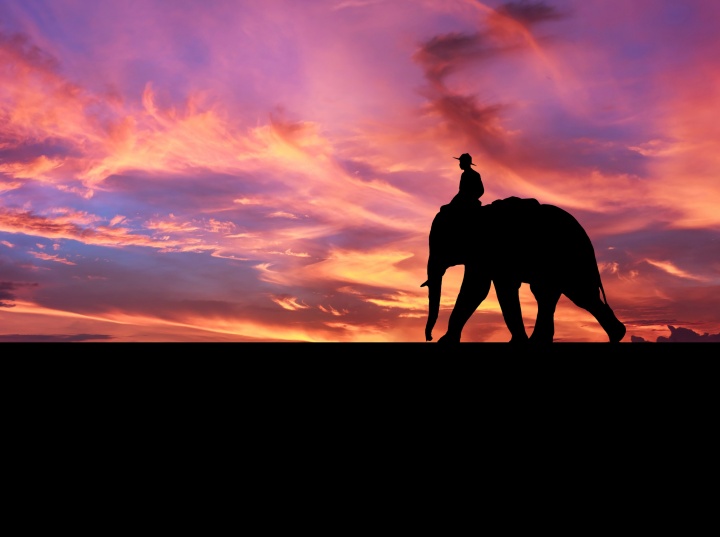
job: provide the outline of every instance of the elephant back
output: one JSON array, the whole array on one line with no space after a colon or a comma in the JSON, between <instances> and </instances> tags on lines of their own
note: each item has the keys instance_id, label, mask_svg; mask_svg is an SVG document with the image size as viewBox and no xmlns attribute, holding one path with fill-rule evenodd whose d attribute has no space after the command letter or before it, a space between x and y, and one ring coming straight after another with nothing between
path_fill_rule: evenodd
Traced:
<instances>
[{"instance_id":1,"label":"elephant back","mask_svg":"<svg viewBox=\"0 0 720 537\"><path fill-rule=\"evenodd\" d=\"M469 258L482 259L484 263L494 263L494 259L502 259L503 266L513 259L522 264L524 259L546 255L563 255L569 248L586 250L594 257L591 244L584 230L573 216L556 206L540 203L536 198L521 198L514 196L496 200L489 204L475 207L463 207L451 204L443 205L433 221L430 236L431 247L439 248L445 252L464 252ZM491 259L486 255L492 252Z\"/></svg>"},{"instance_id":2,"label":"elephant back","mask_svg":"<svg viewBox=\"0 0 720 537\"><path fill-rule=\"evenodd\" d=\"M499 222L510 224L522 221L524 222L529 219L536 218L537 212L541 205L536 198L521 198L513 196L496 200L480 209L485 218L491 218Z\"/></svg>"},{"instance_id":3,"label":"elephant back","mask_svg":"<svg viewBox=\"0 0 720 537\"><path fill-rule=\"evenodd\" d=\"M480 209L479 229L478 234L485 243L495 251L511 254L514 249L519 248L518 237L527 236L537 229L538 224L541 219L540 214L541 205L535 198L520 198L515 196L496 200Z\"/></svg>"},{"instance_id":4,"label":"elephant back","mask_svg":"<svg viewBox=\"0 0 720 537\"><path fill-rule=\"evenodd\" d=\"M550 277L566 278L567 274L557 274L557 266L562 266L564 271L590 270L596 267L594 250L587 234L577 220L568 212L553 205L540 203L534 198L511 197L494 201L482 208L478 231L481 247L494 254L494 260L485 260L492 266L501 265L505 271L510 267L518 272L517 276L525 280L532 277L531 273L539 271Z\"/></svg>"},{"instance_id":5,"label":"elephant back","mask_svg":"<svg viewBox=\"0 0 720 537\"><path fill-rule=\"evenodd\" d=\"M487 205L467 206L456 204L442 205L433 222L430 235L431 248L436 248L444 252L464 252L467 261L484 258L484 252L491 251L507 256L519 255L519 251L527 245L518 245L517 236L526 236L536 228L539 218L538 214L541 204L534 198L511 197L496 200Z\"/></svg>"}]
</instances>

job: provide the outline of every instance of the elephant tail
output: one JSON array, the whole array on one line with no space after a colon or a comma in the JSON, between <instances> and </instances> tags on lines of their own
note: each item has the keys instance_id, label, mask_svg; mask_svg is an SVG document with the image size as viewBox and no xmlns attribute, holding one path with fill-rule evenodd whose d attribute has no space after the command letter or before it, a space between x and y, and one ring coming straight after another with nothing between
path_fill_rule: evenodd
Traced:
<instances>
[{"instance_id":1,"label":"elephant tail","mask_svg":"<svg viewBox=\"0 0 720 537\"><path fill-rule=\"evenodd\" d=\"M609 308L609 305L607 301L604 289L602 283L602 282L600 279L599 286L602 294L603 300L603 301Z\"/></svg>"},{"instance_id":2,"label":"elephant tail","mask_svg":"<svg viewBox=\"0 0 720 537\"><path fill-rule=\"evenodd\" d=\"M602 294L603 301L606 306L610 307L608 303L604 289L602 282L602 279L600 274L599 267L597 273L599 288Z\"/></svg>"},{"instance_id":3,"label":"elephant tail","mask_svg":"<svg viewBox=\"0 0 720 537\"><path fill-rule=\"evenodd\" d=\"M601 278L598 281L606 311L599 311L596 317L599 322L608 335L611 343L616 343L622 340L626 333L626 327L616 316L608 303L602 283Z\"/></svg>"}]
</instances>

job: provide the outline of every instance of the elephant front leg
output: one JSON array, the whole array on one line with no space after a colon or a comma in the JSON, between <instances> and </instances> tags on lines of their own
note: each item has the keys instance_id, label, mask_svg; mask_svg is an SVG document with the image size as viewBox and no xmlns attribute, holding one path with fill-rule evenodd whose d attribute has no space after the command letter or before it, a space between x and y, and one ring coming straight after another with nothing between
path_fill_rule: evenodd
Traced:
<instances>
[{"instance_id":1,"label":"elephant front leg","mask_svg":"<svg viewBox=\"0 0 720 537\"><path fill-rule=\"evenodd\" d=\"M491 278L474 269L466 266L462 284L454 307L449 318L447 333L439 339L438 342L459 342L463 328L469 319L489 293L491 282Z\"/></svg>"},{"instance_id":2,"label":"elephant front leg","mask_svg":"<svg viewBox=\"0 0 720 537\"><path fill-rule=\"evenodd\" d=\"M497 296L505 322L511 334L511 338L510 343L518 343L527 342L528 338L523 321L519 297L519 288L522 282L510 281L512 282L503 281L499 282L495 280L495 288Z\"/></svg>"}]
</instances>

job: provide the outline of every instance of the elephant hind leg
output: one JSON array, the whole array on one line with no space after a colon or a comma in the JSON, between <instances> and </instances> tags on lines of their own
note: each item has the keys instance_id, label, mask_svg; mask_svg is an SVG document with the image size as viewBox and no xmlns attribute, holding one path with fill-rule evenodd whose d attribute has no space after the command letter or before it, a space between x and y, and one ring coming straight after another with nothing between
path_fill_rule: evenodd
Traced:
<instances>
[{"instance_id":1,"label":"elephant hind leg","mask_svg":"<svg viewBox=\"0 0 720 537\"><path fill-rule=\"evenodd\" d=\"M562 293L557 289L540 285L534 284L529 287L537 302L537 314L535 326L530 337L530 342L547 344L553 342L554 334L554 316L557 304Z\"/></svg>"},{"instance_id":2,"label":"elephant hind leg","mask_svg":"<svg viewBox=\"0 0 720 537\"><path fill-rule=\"evenodd\" d=\"M609 305L602 303L598 314L594 314L596 318L608 335L610 342L615 343L620 342L626 334L626 327L615 315Z\"/></svg>"},{"instance_id":3,"label":"elephant hind leg","mask_svg":"<svg viewBox=\"0 0 720 537\"><path fill-rule=\"evenodd\" d=\"M529 340L525 329L519 297L519 288L522 282L513 280L495 280L495 287L496 293L505 323L511 334L510 344L525 343Z\"/></svg>"},{"instance_id":4,"label":"elephant hind leg","mask_svg":"<svg viewBox=\"0 0 720 537\"><path fill-rule=\"evenodd\" d=\"M565 293L568 298L579 307L585 309L593 315L607 334L610 342L615 343L621 341L626 333L626 327L615 315L612 309L600 299L598 288L589 292L587 291L580 292L574 291L569 291Z\"/></svg>"}]
</instances>

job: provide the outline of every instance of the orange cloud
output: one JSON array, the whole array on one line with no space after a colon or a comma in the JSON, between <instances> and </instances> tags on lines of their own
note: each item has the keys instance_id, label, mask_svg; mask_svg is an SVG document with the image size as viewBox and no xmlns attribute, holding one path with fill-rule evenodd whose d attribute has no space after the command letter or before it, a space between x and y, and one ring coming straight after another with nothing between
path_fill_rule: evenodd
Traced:
<instances>
[{"instance_id":1,"label":"orange cloud","mask_svg":"<svg viewBox=\"0 0 720 537\"><path fill-rule=\"evenodd\" d=\"M303 304L298 303L298 297L271 297L271 300L279 305L284 309L292 311L307 309L311 307L309 305Z\"/></svg>"},{"instance_id":2,"label":"orange cloud","mask_svg":"<svg viewBox=\"0 0 720 537\"><path fill-rule=\"evenodd\" d=\"M662 270L671 275L682 278L699 281L707 281L707 278L691 274L679 268L669 261L659 261L645 258L644 261Z\"/></svg>"}]
</instances>

